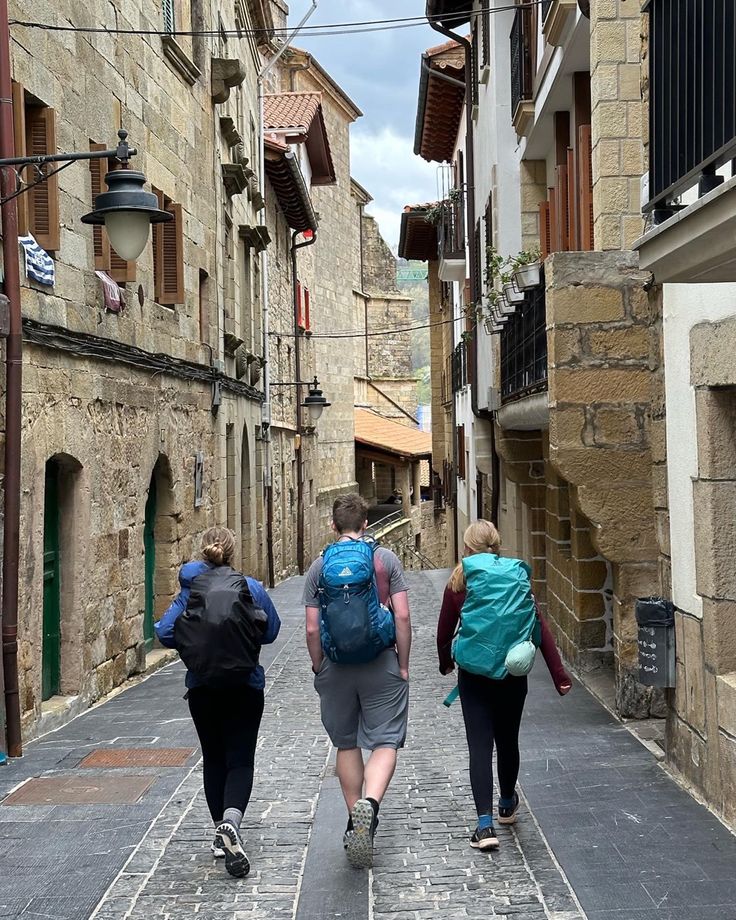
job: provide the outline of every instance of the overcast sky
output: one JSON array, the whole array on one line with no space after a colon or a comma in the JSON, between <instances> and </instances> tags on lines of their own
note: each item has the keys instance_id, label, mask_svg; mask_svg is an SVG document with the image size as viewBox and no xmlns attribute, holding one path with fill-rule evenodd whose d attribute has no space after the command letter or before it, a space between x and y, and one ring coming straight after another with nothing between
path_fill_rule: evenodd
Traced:
<instances>
[{"instance_id":1,"label":"overcast sky","mask_svg":"<svg viewBox=\"0 0 736 920\"><path fill-rule=\"evenodd\" d=\"M309 36L303 32L294 43L312 52L365 114L352 127L352 174L374 198L369 210L378 220L384 238L394 249L398 243L400 216L404 205L436 199L436 164L429 164L412 154L418 91L421 53L429 47L442 43L444 38L429 27L425 21L422 25L354 35ZM308 25L423 16L426 0L321 0ZM290 0L290 26L298 23L310 5L310 0Z\"/></svg>"}]
</instances>

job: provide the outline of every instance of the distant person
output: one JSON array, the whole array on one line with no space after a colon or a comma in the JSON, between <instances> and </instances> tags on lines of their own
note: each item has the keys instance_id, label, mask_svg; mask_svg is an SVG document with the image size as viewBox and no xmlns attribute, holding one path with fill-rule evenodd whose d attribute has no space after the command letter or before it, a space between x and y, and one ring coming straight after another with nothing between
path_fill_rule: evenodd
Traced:
<instances>
[{"instance_id":1,"label":"distant person","mask_svg":"<svg viewBox=\"0 0 736 920\"><path fill-rule=\"evenodd\" d=\"M260 646L274 642L280 630L280 618L263 584L232 569L235 552L235 535L225 527L212 527L203 534L201 542L202 560L185 563L179 572L180 592L155 626L156 636L164 646L177 649L187 668L186 681L188 705L202 748L205 798L216 830L211 849L215 857L224 857L227 872L234 877L245 877L251 869L239 831L252 792L257 739L264 706L265 674L259 663Z\"/></svg>"},{"instance_id":2,"label":"distant person","mask_svg":"<svg viewBox=\"0 0 736 920\"><path fill-rule=\"evenodd\" d=\"M440 673L448 674L458 666L458 685L469 752L470 781L477 813L477 826L470 840L471 846L482 850L499 848L493 820L493 787L492 754L496 746L499 788L498 819L500 824L514 824L519 806L519 797L516 787L520 763L519 732L527 690L527 677L518 671L530 671L534 655L534 646L539 643L558 692L562 696L571 690L572 682L563 665L549 629L540 615L531 591L528 566L520 560L500 557L501 539L494 525L486 520L478 520L467 528L464 535L465 557L453 572L444 594L437 633ZM515 656L527 656L520 666ZM517 673L516 677L509 669L509 664Z\"/></svg>"},{"instance_id":3,"label":"distant person","mask_svg":"<svg viewBox=\"0 0 736 920\"><path fill-rule=\"evenodd\" d=\"M365 538L368 506L359 494L346 494L334 501L332 526L338 537L309 568L303 598L306 609L307 645L315 675L314 684L320 698L322 722L337 752L336 770L348 810L348 821L343 840L349 862L356 868L370 868L373 863L373 841L378 823L378 810L396 768L397 750L404 745L407 731L411 632L407 587L401 563L394 553ZM364 765L362 748L371 752Z\"/></svg>"}]
</instances>

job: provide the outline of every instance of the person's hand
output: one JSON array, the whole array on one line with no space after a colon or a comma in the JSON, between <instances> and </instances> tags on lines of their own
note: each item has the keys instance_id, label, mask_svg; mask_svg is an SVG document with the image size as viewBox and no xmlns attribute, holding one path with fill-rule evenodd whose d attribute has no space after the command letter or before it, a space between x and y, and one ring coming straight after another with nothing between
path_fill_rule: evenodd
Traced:
<instances>
[{"instance_id":1,"label":"person's hand","mask_svg":"<svg viewBox=\"0 0 736 920\"><path fill-rule=\"evenodd\" d=\"M404 680L408 682L409 680L409 672L408 668L400 668L400 674L403 680Z\"/></svg>"},{"instance_id":2,"label":"person's hand","mask_svg":"<svg viewBox=\"0 0 736 920\"><path fill-rule=\"evenodd\" d=\"M445 676L451 673L455 670L455 665L453 661L452 663L444 668L440 668L442 676Z\"/></svg>"}]
</instances>

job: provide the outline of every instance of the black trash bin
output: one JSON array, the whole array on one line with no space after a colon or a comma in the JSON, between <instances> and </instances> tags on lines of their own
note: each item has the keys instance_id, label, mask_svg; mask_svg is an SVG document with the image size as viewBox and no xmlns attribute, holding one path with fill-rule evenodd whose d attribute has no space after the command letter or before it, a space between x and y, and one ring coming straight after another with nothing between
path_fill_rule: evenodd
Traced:
<instances>
[{"instance_id":1,"label":"black trash bin","mask_svg":"<svg viewBox=\"0 0 736 920\"><path fill-rule=\"evenodd\" d=\"M643 685L663 688L675 687L675 648L674 605L671 601L656 597L638 598L636 605L636 616L638 628L639 680Z\"/></svg>"}]
</instances>

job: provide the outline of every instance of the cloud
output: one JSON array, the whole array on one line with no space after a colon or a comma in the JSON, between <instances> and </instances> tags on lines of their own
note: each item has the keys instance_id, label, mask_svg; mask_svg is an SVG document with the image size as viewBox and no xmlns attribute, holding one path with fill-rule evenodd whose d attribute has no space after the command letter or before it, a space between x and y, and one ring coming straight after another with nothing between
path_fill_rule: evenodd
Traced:
<instances>
[{"instance_id":1,"label":"cloud","mask_svg":"<svg viewBox=\"0 0 736 920\"><path fill-rule=\"evenodd\" d=\"M437 165L428 163L413 154L413 136L397 134L391 127L385 126L371 132L365 123L354 128L351 137L351 172L355 179L368 190L374 200L367 210L378 220L382 235L394 250L398 244L401 213L405 205L431 201L436 198L437 180Z\"/></svg>"}]
</instances>

